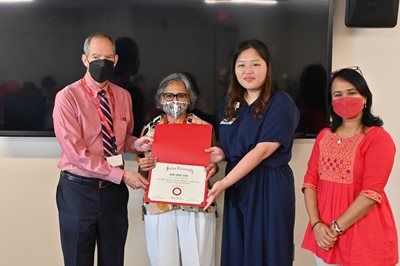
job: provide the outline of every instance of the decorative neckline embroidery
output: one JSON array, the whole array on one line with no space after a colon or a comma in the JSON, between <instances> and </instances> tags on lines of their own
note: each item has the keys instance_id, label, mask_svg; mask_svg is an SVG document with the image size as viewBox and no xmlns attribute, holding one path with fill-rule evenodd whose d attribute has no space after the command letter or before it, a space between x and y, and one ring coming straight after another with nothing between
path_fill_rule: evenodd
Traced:
<instances>
[{"instance_id":1,"label":"decorative neckline embroidery","mask_svg":"<svg viewBox=\"0 0 400 266\"><path fill-rule=\"evenodd\" d=\"M320 143L320 156L318 164L320 179L346 184L352 184L353 182L354 160L358 146L365 135L360 131L348 138L342 138L340 144L338 144L338 139L337 135L329 131L327 131Z\"/></svg>"}]
</instances>

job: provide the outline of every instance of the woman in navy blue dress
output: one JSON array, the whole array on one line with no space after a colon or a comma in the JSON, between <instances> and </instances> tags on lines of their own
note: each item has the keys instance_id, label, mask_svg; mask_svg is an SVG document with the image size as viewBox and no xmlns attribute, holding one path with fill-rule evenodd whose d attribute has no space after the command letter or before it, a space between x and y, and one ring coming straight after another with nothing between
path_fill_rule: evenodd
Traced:
<instances>
[{"instance_id":1,"label":"woman in navy blue dress","mask_svg":"<svg viewBox=\"0 0 400 266\"><path fill-rule=\"evenodd\" d=\"M259 265L280 266L292 265L294 249L293 235L295 212L295 198L293 174L288 164L291 157L291 150L293 142L293 136L299 120L299 113L292 99L284 92L273 87L272 76L271 59L268 49L265 44L257 40L249 40L239 44L232 58L231 67L230 83L228 93L221 106L219 118L219 136L222 149L217 147L210 148L211 160L217 162L223 159L227 159L226 176L215 184L209 192L207 201L208 207L224 190L225 193L221 266L255 266Z\"/></svg>"}]
</instances>

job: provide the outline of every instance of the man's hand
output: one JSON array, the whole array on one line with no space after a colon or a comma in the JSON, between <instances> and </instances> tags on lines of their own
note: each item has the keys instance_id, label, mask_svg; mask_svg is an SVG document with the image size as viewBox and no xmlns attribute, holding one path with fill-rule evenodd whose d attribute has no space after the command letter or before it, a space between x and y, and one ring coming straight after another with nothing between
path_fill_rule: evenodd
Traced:
<instances>
[{"instance_id":1,"label":"man's hand","mask_svg":"<svg viewBox=\"0 0 400 266\"><path fill-rule=\"evenodd\" d=\"M140 153L150 151L152 146L152 144L154 140L153 138L145 136L144 136L135 140L133 144L135 150Z\"/></svg>"},{"instance_id":2,"label":"man's hand","mask_svg":"<svg viewBox=\"0 0 400 266\"><path fill-rule=\"evenodd\" d=\"M124 171L124 175L123 176L122 181L130 187L134 189L139 189L141 188L146 189L147 184L148 186L148 181L141 175L137 172L133 171Z\"/></svg>"}]
</instances>

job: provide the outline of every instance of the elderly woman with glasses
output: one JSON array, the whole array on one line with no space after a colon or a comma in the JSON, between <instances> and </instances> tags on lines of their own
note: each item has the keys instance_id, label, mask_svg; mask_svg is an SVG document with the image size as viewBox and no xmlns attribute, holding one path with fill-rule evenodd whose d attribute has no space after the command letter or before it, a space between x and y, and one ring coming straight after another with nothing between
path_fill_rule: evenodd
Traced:
<instances>
[{"instance_id":1,"label":"elderly woman with glasses","mask_svg":"<svg viewBox=\"0 0 400 266\"><path fill-rule=\"evenodd\" d=\"M384 190L393 166L395 153L395 145L389 133L382 128L382 120L371 113L372 94L359 69L352 67L339 70L333 73L328 90L328 108L331 118L331 126L321 131L316 139L308 165L308 169L304 179L303 190L310 223L307 228L302 247L311 251L315 254L316 265L369 266L394 266L398 261L398 243L395 223L389 202Z\"/></svg>"},{"instance_id":2,"label":"elderly woman with glasses","mask_svg":"<svg viewBox=\"0 0 400 266\"><path fill-rule=\"evenodd\" d=\"M151 203L144 203L143 208L146 242L149 258L153 266L163 265L170 266L210 266L214 265L215 257L216 206L214 205L206 210L200 207L192 206L183 206L171 204ZM142 136L153 136L155 127L159 124L209 124L188 111L193 109L197 98L192 85L188 76L182 73L173 73L164 78L161 82L155 96L156 108L163 110L164 114L156 117L143 128ZM139 160L139 166L142 173L145 176L149 170L154 168L156 161L154 157L149 154L145 154L145 157ZM208 178L217 172L217 165L212 162L206 170L209 171Z\"/></svg>"}]
</instances>

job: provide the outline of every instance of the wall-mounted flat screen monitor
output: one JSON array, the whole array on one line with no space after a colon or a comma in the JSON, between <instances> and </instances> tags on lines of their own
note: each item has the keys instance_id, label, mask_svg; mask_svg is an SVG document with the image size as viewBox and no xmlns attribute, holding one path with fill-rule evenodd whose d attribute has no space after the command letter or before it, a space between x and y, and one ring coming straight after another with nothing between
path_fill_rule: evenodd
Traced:
<instances>
[{"instance_id":1,"label":"wall-mounted flat screen monitor","mask_svg":"<svg viewBox=\"0 0 400 266\"><path fill-rule=\"evenodd\" d=\"M86 70L81 61L84 40L90 33L101 32L109 34L120 44L120 58L128 65L129 60L137 60L138 67L124 84L132 93L136 119L136 135L141 127L158 112L154 107L153 95L161 79L173 72L187 72L198 88L199 99L194 112L204 119L214 123L221 100L226 93L230 57L236 45L241 41L249 39L259 39L268 45L272 54L274 79L278 87L290 94L300 110L302 117L297 132L296 137L313 137L329 122L325 106L325 95L326 85L331 69L332 21L333 0L310 0L244 1L176 0L32 0L28 2L0 2L0 136L53 136L52 112L55 94L65 86L83 77ZM137 45L137 52L128 51L133 48L132 43Z\"/></svg>"}]
</instances>

